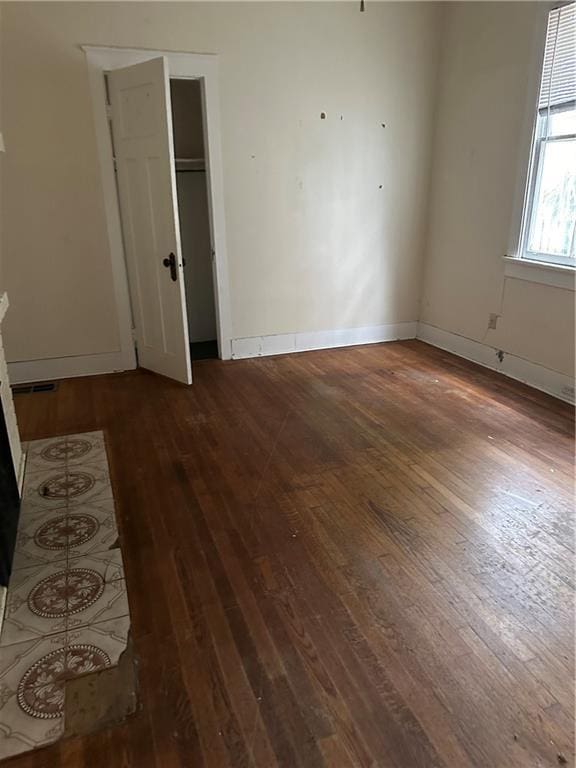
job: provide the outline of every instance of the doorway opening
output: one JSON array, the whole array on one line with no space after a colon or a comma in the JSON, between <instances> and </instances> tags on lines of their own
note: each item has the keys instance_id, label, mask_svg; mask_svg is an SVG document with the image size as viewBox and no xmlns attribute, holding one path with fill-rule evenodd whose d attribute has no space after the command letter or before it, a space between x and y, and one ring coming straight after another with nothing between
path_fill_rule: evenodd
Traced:
<instances>
[{"instance_id":1,"label":"doorway opening","mask_svg":"<svg viewBox=\"0 0 576 768\"><path fill-rule=\"evenodd\" d=\"M205 152L203 102L201 80L170 78L170 86L174 148L174 156L181 248L183 265L190 353L192 361L219 357L217 334L216 301L214 286L213 263Z\"/></svg>"},{"instance_id":2,"label":"doorway opening","mask_svg":"<svg viewBox=\"0 0 576 768\"><path fill-rule=\"evenodd\" d=\"M87 46L81 46L86 54L103 191L103 199L119 323L121 371L142 367L189 385L192 381L191 361L215 355L224 360L231 359L231 318L226 247L218 85L218 60L216 55Z\"/></svg>"},{"instance_id":3,"label":"doorway opening","mask_svg":"<svg viewBox=\"0 0 576 768\"><path fill-rule=\"evenodd\" d=\"M165 126L170 138L164 160L173 179L171 191L165 184L160 193L157 184L153 193L145 188L151 179L150 158L144 172L132 182L132 200L129 194L122 195L122 185L119 178L119 146L127 132L136 137L136 146L128 150L128 162L132 162L139 153L138 143L155 129L150 126L162 115L157 105L152 119L126 88L114 106L110 78L115 75L106 71L104 78L117 193L119 198L121 226L124 233L124 243L131 252L133 262L143 260L142 249L135 248L133 237L135 225L134 214L141 205L142 197L150 201L140 212L153 223L148 233L156 241L156 230L166 228L161 214L172 207L172 227L175 231L174 252L162 259L162 267L158 267L158 253L154 252L156 279L166 281L165 267L170 269L172 280L181 282L180 291L182 302L180 317L185 327L176 329L178 337L185 339L188 375L191 382L193 361L218 358L219 352L212 238L212 227L207 178L207 160L202 80L192 78L170 78L165 98ZM145 344L145 312L141 303L147 299L140 289L147 276L127 263L127 272L132 303L140 304L140 311L131 311L138 363L162 373L166 372L162 363L158 366L142 360L138 347ZM174 326L157 311L154 320L165 339L166 350L172 345L166 336ZM153 91L146 91L146 102L153 101ZM137 80L136 90L143 88ZM136 185L141 188L138 194L135 189Z\"/></svg>"}]
</instances>

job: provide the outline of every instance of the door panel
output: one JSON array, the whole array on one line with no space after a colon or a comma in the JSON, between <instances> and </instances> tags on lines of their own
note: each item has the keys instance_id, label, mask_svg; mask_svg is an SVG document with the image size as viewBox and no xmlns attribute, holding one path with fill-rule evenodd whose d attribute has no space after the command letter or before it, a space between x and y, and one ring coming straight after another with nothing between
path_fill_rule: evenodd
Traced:
<instances>
[{"instance_id":1,"label":"door panel","mask_svg":"<svg viewBox=\"0 0 576 768\"><path fill-rule=\"evenodd\" d=\"M160 57L140 64L111 71L108 77L121 214L139 359L141 366L188 384L192 381L176 189L168 65L164 58ZM172 279L170 270L163 263L171 254L176 256L176 281Z\"/></svg>"}]
</instances>

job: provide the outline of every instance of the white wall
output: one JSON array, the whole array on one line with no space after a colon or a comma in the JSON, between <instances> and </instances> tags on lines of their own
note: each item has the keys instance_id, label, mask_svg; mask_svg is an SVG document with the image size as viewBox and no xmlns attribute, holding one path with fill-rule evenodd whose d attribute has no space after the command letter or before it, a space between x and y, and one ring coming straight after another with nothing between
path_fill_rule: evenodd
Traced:
<instances>
[{"instance_id":1,"label":"white wall","mask_svg":"<svg viewBox=\"0 0 576 768\"><path fill-rule=\"evenodd\" d=\"M502 256L507 253L513 223L515 188L519 171L528 149L519 146L525 127L525 114L536 98L529 79L538 50L537 35L545 35L545 5L537 3L480 3L450 3L447 8L440 66L424 288L421 315L422 322L483 343L572 377L574 370L574 292L505 277ZM488 330L488 313L501 314L496 330Z\"/></svg>"},{"instance_id":2,"label":"white wall","mask_svg":"<svg viewBox=\"0 0 576 768\"><path fill-rule=\"evenodd\" d=\"M233 333L237 337L371 326L417 320L422 266L436 69L441 11L434 3L369 3L365 14L353 3L5 3L1 45L6 139L10 149L4 171L4 227L5 283L12 305L4 334L10 361L115 352L119 339L86 67L80 43L219 53L224 179Z\"/></svg>"}]
</instances>

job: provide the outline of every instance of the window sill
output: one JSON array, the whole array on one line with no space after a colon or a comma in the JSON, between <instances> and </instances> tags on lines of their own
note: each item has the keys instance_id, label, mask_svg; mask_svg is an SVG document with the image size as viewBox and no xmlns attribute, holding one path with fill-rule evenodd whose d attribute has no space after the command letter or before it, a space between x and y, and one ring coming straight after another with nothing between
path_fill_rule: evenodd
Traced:
<instances>
[{"instance_id":1,"label":"window sill","mask_svg":"<svg viewBox=\"0 0 576 768\"><path fill-rule=\"evenodd\" d=\"M575 291L575 280L576 272L574 268L568 266L551 264L521 259L516 257L504 256L505 272L506 277L532 282L568 290Z\"/></svg>"}]
</instances>

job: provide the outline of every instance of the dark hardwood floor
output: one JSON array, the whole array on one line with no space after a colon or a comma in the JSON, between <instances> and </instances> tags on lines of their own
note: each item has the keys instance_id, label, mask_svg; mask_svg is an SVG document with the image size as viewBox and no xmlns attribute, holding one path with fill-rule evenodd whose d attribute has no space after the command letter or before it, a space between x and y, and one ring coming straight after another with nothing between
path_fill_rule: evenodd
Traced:
<instances>
[{"instance_id":1,"label":"dark hardwood floor","mask_svg":"<svg viewBox=\"0 0 576 768\"><path fill-rule=\"evenodd\" d=\"M4 763L17 768L233 768L456 767L504 768L573 765L574 710L573 493L573 411L565 404L419 342L404 342L236 362L207 361L194 364L195 383L190 389L145 372L63 381L57 391L15 398L23 439L105 429L122 541L140 683L141 711L120 727L69 741Z\"/></svg>"}]
</instances>

